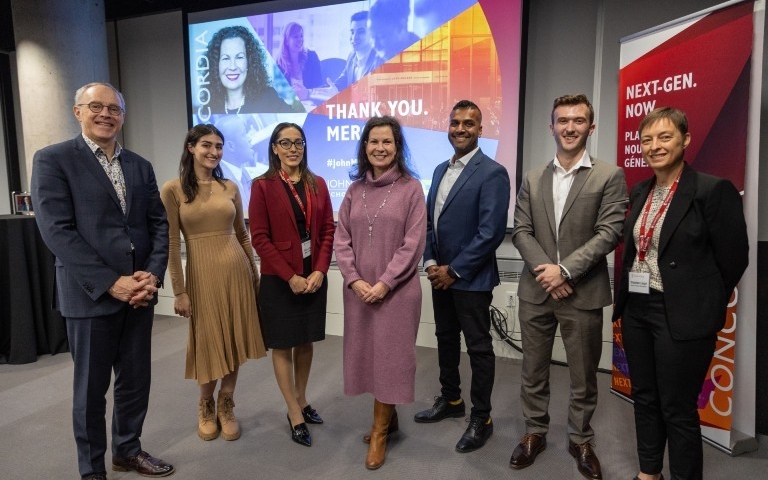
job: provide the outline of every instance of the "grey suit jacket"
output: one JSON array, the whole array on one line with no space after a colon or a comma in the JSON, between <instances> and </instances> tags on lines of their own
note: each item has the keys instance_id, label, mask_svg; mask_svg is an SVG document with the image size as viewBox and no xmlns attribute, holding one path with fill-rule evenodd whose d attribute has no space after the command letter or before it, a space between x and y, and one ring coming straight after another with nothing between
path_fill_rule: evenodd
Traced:
<instances>
[{"instance_id":1,"label":"grey suit jacket","mask_svg":"<svg viewBox=\"0 0 768 480\"><path fill-rule=\"evenodd\" d=\"M364 67L359 78L355 78L355 68L357 64L356 58L356 54L353 50L348 57L343 71L334 83L339 91L340 91L357 82L361 78L367 75L378 66L378 58L374 49L369 54Z\"/></svg>"},{"instance_id":2,"label":"grey suit jacket","mask_svg":"<svg viewBox=\"0 0 768 480\"><path fill-rule=\"evenodd\" d=\"M37 221L43 240L56 257L56 289L54 306L59 309L64 317L73 318L102 316L116 312L126 304L111 297L108 290L120 276L130 275L139 270L151 272L162 280L167 266L168 250L168 227L165 210L160 199L154 172L150 163L139 155L123 149L120 156L126 187L126 214L122 211L116 192L103 168L79 134L75 139L44 148L35 154L31 181L32 199Z\"/></svg>"},{"instance_id":3,"label":"grey suit jacket","mask_svg":"<svg viewBox=\"0 0 768 480\"><path fill-rule=\"evenodd\" d=\"M523 182L517 198L514 217L513 242L525 262L517 294L521 299L530 303L541 304L550 296L535 280L534 267L543 264L562 264L573 276L574 294L566 299L576 308L584 310L600 308L612 303L606 256L618 245L628 202L627 188L622 168L592 159L592 168L582 168L576 173L565 204L559 228L559 241L560 261L558 262L558 240L556 233L552 180L554 160L528 173Z\"/></svg>"}]
</instances>

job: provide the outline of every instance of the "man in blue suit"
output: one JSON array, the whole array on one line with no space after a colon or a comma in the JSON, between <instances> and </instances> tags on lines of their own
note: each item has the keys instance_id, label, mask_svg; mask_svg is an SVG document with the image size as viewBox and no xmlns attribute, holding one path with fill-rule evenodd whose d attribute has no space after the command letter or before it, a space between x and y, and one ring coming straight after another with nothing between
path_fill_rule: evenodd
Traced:
<instances>
[{"instance_id":1,"label":"man in blue suit","mask_svg":"<svg viewBox=\"0 0 768 480\"><path fill-rule=\"evenodd\" d=\"M455 447L458 452L470 452L481 448L492 434L491 397L495 372L495 359L490 332L490 307L493 288L500 283L495 252L504 239L510 198L510 181L506 169L484 154L479 148L478 139L482 133L482 114L477 104L463 99L452 108L447 138L455 150L454 157L436 167L428 197L427 241L424 257L424 267L433 288L433 301L440 373L441 392L432 408L416 414L414 420L420 423L434 423L450 417L464 417L465 405L461 397L459 368L460 356L460 333L464 334L472 372L470 395L472 403L469 426Z\"/></svg>"},{"instance_id":2,"label":"man in blue suit","mask_svg":"<svg viewBox=\"0 0 768 480\"><path fill-rule=\"evenodd\" d=\"M66 321L70 350L74 361L73 422L80 474L83 479L106 479L105 454L107 444L106 423L106 396L113 371L115 376L112 430L112 469L118 471L134 470L143 476L158 477L172 474L175 467L144 452L139 440L148 405L151 363L151 335L155 295L165 272L168 255L168 225L151 164L143 158L121 147L117 141L125 117L125 105L122 95L108 83L92 83L79 88L75 95L74 114L81 126L82 134L71 140L44 148L35 154L31 184L33 204L42 237L56 258L55 267L56 288L54 304Z\"/></svg>"}]
</instances>

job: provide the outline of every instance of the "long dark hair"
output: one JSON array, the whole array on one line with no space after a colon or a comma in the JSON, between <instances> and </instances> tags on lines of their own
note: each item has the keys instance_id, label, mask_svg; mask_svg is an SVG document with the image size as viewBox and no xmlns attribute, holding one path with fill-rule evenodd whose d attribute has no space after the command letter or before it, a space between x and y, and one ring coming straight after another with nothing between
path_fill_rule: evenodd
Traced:
<instances>
[{"instance_id":1,"label":"long dark hair","mask_svg":"<svg viewBox=\"0 0 768 480\"><path fill-rule=\"evenodd\" d=\"M303 130L299 125L289 122L282 122L275 127L270 138L268 149L269 167L267 171L258 178L273 178L279 175L281 168L281 163L278 155L273 151L273 147L282 148L276 143L280 133L286 129L292 127L299 131L305 143L302 159L299 166L300 174L301 178L306 182L314 192L317 192L315 175L311 171L308 166L308 147L305 134Z\"/></svg>"},{"instance_id":2,"label":"long dark hair","mask_svg":"<svg viewBox=\"0 0 768 480\"><path fill-rule=\"evenodd\" d=\"M243 88L243 92L246 98L254 99L264 90L270 86L268 74L265 65L266 54L251 32L243 26L228 26L217 31L210 40L208 47L208 53L211 69L215 69L215 74L211 76L211 85L212 95L216 102L226 101L226 90L222 84L219 75L219 64L222 42L227 39L241 38L245 44L247 63L247 73Z\"/></svg>"},{"instance_id":3,"label":"long dark hair","mask_svg":"<svg viewBox=\"0 0 768 480\"><path fill-rule=\"evenodd\" d=\"M391 116L371 117L365 125L358 144L357 155L357 165L353 167L349 174L351 180L360 180L366 177L367 172L372 171L373 167L368 159L366 151L366 145L372 128L387 126L391 128L395 142L396 150L394 161L394 168L397 168L403 177L408 178L418 178L411 166L410 152L404 136L402 132L402 128L397 119Z\"/></svg>"},{"instance_id":4,"label":"long dark hair","mask_svg":"<svg viewBox=\"0 0 768 480\"><path fill-rule=\"evenodd\" d=\"M225 139L222 133L212 124L199 124L188 131L184 141L183 150L179 166L179 176L182 190L187 199L185 203L192 203L198 194L198 184L194 169L194 154L190 152L188 147L195 146L202 137L211 134L219 136L223 143ZM213 169L213 178L225 187L223 172L219 164Z\"/></svg>"}]
</instances>

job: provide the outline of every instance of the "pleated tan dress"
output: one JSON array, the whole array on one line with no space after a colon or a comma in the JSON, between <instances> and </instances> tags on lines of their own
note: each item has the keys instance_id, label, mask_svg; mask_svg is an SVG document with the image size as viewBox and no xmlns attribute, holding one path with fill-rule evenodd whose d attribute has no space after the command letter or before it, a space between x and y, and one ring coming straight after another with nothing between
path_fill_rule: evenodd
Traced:
<instances>
[{"instance_id":1,"label":"pleated tan dress","mask_svg":"<svg viewBox=\"0 0 768 480\"><path fill-rule=\"evenodd\" d=\"M240 193L232 181L225 181L226 188L217 182L200 183L197 198L191 203L186 203L179 178L166 183L161 190L161 197L167 211L169 226L169 269L174 295L187 292L191 303L185 378L196 379L200 385L223 377L250 359L265 357L266 351L261 332L257 307L258 273L248 232L245 226ZM184 234L187 255L186 278L182 269L180 247L180 232Z\"/></svg>"}]
</instances>

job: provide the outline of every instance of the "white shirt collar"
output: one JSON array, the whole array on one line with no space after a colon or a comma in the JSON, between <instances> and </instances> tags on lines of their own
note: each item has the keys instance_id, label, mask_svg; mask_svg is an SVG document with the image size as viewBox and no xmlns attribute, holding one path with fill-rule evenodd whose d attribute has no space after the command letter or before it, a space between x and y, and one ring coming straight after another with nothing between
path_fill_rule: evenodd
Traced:
<instances>
[{"instance_id":1,"label":"white shirt collar","mask_svg":"<svg viewBox=\"0 0 768 480\"><path fill-rule=\"evenodd\" d=\"M592 168L592 162L589 153L585 150L582 156L579 161L574 164L569 172L574 171L582 167L587 168ZM556 169L561 169L565 171L564 167L560 163L556 155L553 162L553 167Z\"/></svg>"},{"instance_id":2,"label":"white shirt collar","mask_svg":"<svg viewBox=\"0 0 768 480\"><path fill-rule=\"evenodd\" d=\"M456 162L461 163L462 166L466 166L466 165L469 161L477 152L480 148L479 145L476 147L471 151L465 155L459 158L454 161L449 161L449 165L453 165Z\"/></svg>"}]
</instances>

